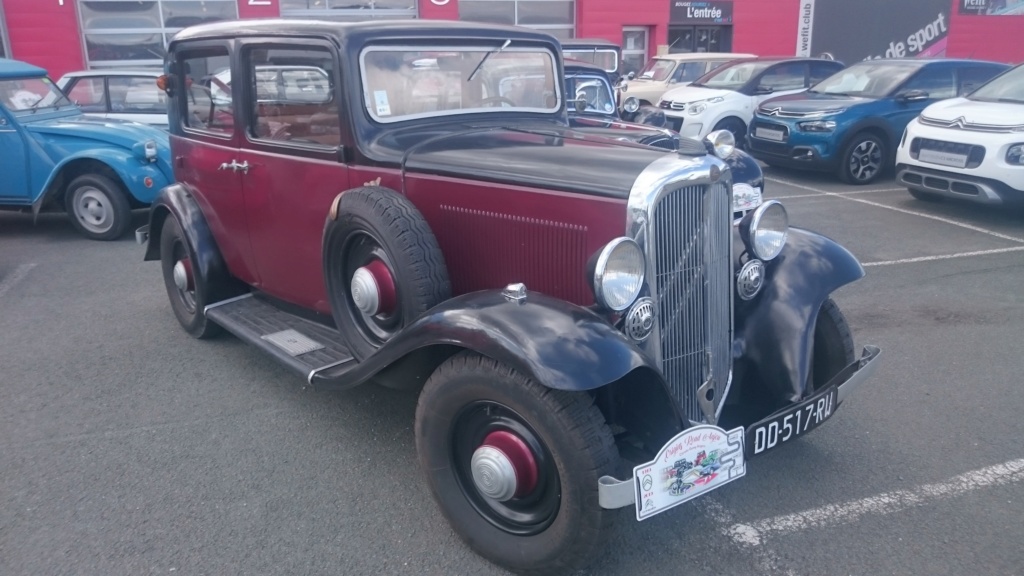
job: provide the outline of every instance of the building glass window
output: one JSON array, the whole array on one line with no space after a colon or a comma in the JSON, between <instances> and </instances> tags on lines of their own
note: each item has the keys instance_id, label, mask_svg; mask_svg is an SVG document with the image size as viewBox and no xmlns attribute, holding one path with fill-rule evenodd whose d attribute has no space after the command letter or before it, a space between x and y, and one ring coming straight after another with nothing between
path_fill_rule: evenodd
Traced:
<instances>
[{"instance_id":1,"label":"building glass window","mask_svg":"<svg viewBox=\"0 0 1024 576\"><path fill-rule=\"evenodd\" d=\"M6 26L4 18L3 4L0 0L0 57L6 58L10 58L11 55L8 43L8 38Z\"/></svg>"},{"instance_id":2,"label":"building glass window","mask_svg":"<svg viewBox=\"0 0 1024 576\"><path fill-rule=\"evenodd\" d=\"M518 25L541 30L561 39L575 38L575 0L458 0L460 20L510 25Z\"/></svg>"},{"instance_id":3,"label":"building glass window","mask_svg":"<svg viewBox=\"0 0 1024 576\"><path fill-rule=\"evenodd\" d=\"M418 16L416 0L280 0L281 16L288 18L308 18L325 19L337 21L357 21L373 19L403 19L414 18Z\"/></svg>"},{"instance_id":4,"label":"building glass window","mask_svg":"<svg viewBox=\"0 0 1024 576\"><path fill-rule=\"evenodd\" d=\"M645 66L649 58L648 50L649 42L649 32L647 27L623 27L622 55L624 66L622 73L626 74L633 72L638 75Z\"/></svg>"},{"instance_id":5,"label":"building glass window","mask_svg":"<svg viewBox=\"0 0 1024 576\"><path fill-rule=\"evenodd\" d=\"M90 68L99 68L119 66L158 67L162 65L167 43L176 32L188 26L237 18L237 0L85 0L77 2L87 61Z\"/></svg>"}]
</instances>

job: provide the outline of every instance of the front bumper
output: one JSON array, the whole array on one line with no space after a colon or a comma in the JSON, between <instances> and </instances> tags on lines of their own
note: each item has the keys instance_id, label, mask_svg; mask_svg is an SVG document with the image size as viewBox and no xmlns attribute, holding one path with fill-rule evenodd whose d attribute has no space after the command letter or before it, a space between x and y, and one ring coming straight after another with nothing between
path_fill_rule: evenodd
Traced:
<instances>
[{"instance_id":1,"label":"front bumper","mask_svg":"<svg viewBox=\"0 0 1024 576\"><path fill-rule=\"evenodd\" d=\"M700 425L685 430L665 444L653 461L635 466L632 479L620 480L610 476L600 477L598 484L599 503L602 508L612 509L635 506L639 521L711 491L745 475L745 459L749 451L745 446L745 432L743 427L727 431L708 425ZM860 359L845 368L816 394L822 394L836 388L837 407L875 373L881 353L877 347L865 346ZM711 473L699 473L695 482L684 481L687 476L693 477L694 469L677 465L685 459L686 447L697 445L706 441L712 450L705 449L700 453L706 457L714 453L716 465ZM657 478L672 460L683 472L676 481L670 475L668 486L663 480L660 487ZM752 430L764 422L773 421L781 414L793 409L791 405L750 426ZM697 482L708 477L712 478L697 486Z\"/></svg>"},{"instance_id":2,"label":"front bumper","mask_svg":"<svg viewBox=\"0 0 1024 576\"><path fill-rule=\"evenodd\" d=\"M758 159L780 166L821 170L831 170L837 168L838 156L836 146L833 141L837 139L835 133L801 133L795 125L763 122L763 120L755 119L748 132L747 144L749 153ZM786 138L782 141L775 141L757 137L755 130L759 127L782 131Z\"/></svg>"}]
</instances>

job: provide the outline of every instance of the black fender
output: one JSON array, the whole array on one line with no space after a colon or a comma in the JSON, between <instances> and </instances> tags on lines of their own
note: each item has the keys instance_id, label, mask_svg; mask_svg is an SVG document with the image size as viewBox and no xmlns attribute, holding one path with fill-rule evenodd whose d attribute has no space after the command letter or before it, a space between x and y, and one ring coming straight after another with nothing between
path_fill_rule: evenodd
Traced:
<instances>
[{"instance_id":1,"label":"black fender","mask_svg":"<svg viewBox=\"0 0 1024 576\"><path fill-rule=\"evenodd\" d=\"M498 291L481 291L455 297L435 306L357 366L332 375L330 371L314 374L309 381L316 388L337 389L356 386L385 371L399 369L404 379L418 384L447 358L461 350L471 350L499 361L548 388L576 392L592 391L608 387L608 395L629 400L618 419L627 423L647 418L659 421L655 423L637 422L632 428L665 428L678 431L683 420L656 365L620 331L593 311L537 292L530 292L522 302L509 301Z\"/></svg>"},{"instance_id":2,"label":"black fender","mask_svg":"<svg viewBox=\"0 0 1024 576\"><path fill-rule=\"evenodd\" d=\"M744 183L756 188L763 189L764 184L763 171L760 165L751 155L736 147L732 154L723 159L731 169L734 184L740 183Z\"/></svg>"},{"instance_id":3,"label":"black fender","mask_svg":"<svg viewBox=\"0 0 1024 576\"><path fill-rule=\"evenodd\" d=\"M149 215L148 238L144 261L160 260L160 239L162 228L168 217L173 217L179 225L195 256L194 273L199 275L206 283L209 289L208 302L214 302L235 296L244 292L244 288L230 273L202 210L187 186L181 183L176 183L162 189L157 195L152 204Z\"/></svg>"},{"instance_id":4,"label":"black fender","mask_svg":"<svg viewBox=\"0 0 1024 576\"><path fill-rule=\"evenodd\" d=\"M786 244L780 255L766 265L765 283L760 294L748 303L737 299L735 312L736 320L735 349L739 360L749 365L738 384L745 386L767 385L774 399L783 404L797 402L805 396L811 364L815 325L820 307L834 290L864 277L864 269L854 255L834 241L819 234L791 226Z\"/></svg>"}]
</instances>

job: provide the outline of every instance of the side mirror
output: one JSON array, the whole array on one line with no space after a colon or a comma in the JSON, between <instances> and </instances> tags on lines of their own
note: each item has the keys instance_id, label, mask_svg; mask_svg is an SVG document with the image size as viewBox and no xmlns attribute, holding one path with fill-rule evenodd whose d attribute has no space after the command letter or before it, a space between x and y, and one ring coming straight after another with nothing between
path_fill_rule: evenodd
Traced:
<instances>
[{"instance_id":1,"label":"side mirror","mask_svg":"<svg viewBox=\"0 0 1024 576\"><path fill-rule=\"evenodd\" d=\"M759 85L755 88L754 93L756 95L763 95L772 94L774 91L774 89L770 87L762 85Z\"/></svg>"},{"instance_id":2,"label":"side mirror","mask_svg":"<svg viewBox=\"0 0 1024 576\"><path fill-rule=\"evenodd\" d=\"M921 102L927 100L929 97L929 93L922 90L910 90L899 94L896 96L896 100L902 103L908 103Z\"/></svg>"}]
</instances>

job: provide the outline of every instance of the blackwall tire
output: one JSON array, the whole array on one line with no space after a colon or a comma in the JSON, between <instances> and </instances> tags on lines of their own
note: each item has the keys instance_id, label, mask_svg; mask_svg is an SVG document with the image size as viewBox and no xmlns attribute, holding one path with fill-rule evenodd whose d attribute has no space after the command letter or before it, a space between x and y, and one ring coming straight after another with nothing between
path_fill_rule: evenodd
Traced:
<instances>
[{"instance_id":1,"label":"blackwall tire","mask_svg":"<svg viewBox=\"0 0 1024 576\"><path fill-rule=\"evenodd\" d=\"M161 266L165 285L174 315L186 332L198 339L211 338L223 332L220 326L208 320L203 309L209 302L210 286L208 282L195 272L194 263L196 259L194 251L184 236L178 223L172 216L168 216L161 229L160 242ZM184 288L179 287L175 280L175 268L180 262L180 269L186 272L188 280Z\"/></svg>"},{"instance_id":2,"label":"blackwall tire","mask_svg":"<svg viewBox=\"0 0 1024 576\"><path fill-rule=\"evenodd\" d=\"M612 433L589 395L548 389L497 361L466 351L447 360L431 375L420 395L416 416L416 442L421 467L436 501L456 532L479 555L518 574L571 574L600 556L616 513L598 506L598 478L618 473L619 457ZM482 441L497 433L512 432L525 440L535 458L537 481L530 490L502 502L485 497L473 476L472 456L488 445Z\"/></svg>"},{"instance_id":3,"label":"blackwall tire","mask_svg":"<svg viewBox=\"0 0 1024 576\"><path fill-rule=\"evenodd\" d=\"M843 151L838 169L840 178L847 183L857 185L866 185L878 179L887 167L889 161L887 148L880 138L868 132L861 132L854 136Z\"/></svg>"},{"instance_id":4,"label":"blackwall tire","mask_svg":"<svg viewBox=\"0 0 1024 576\"><path fill-rule=\"evenodd\" d=\"M343 192L332 211L338 218L328 217L324 235L324 272L328 296L337 328L348 344L351 352L359 360L366 359L388 340L430 308L450 298L451 288L442 253L435 237L421 214L409 200L394 191L377 187L363 187ZM366 303L367 283L357 284L354 277L367 269L371 270L378 307L375 312L367 312L359 306Z\"/></svg>"},{"instance_id":5,"label":"blackwall tire","mask_svg":"<svg viewBox=\"0 0 1024 576\"><path fill-rule=\"evenodd\" d=\"M122 187L116 182L105 176L98 174L86 174L76 178L69 183L65 193L65 207L72 224L79 233L88 238L96 240L115 240L124 235L131 223L131 209Z\"/></svg>"},{"instance_id":6,"label":"blackwall tire","mask_svg":"<svg viewBox=\"0 0 1024 576\"><path fill-rule=\"evenodd\" d=\"M856 360L856 354L852 332L843 314L834 300L828 299L820 308L814 334L814 350L812 362L812 391L819 390L844 368Z\"/></svg>"}]
</instances>

